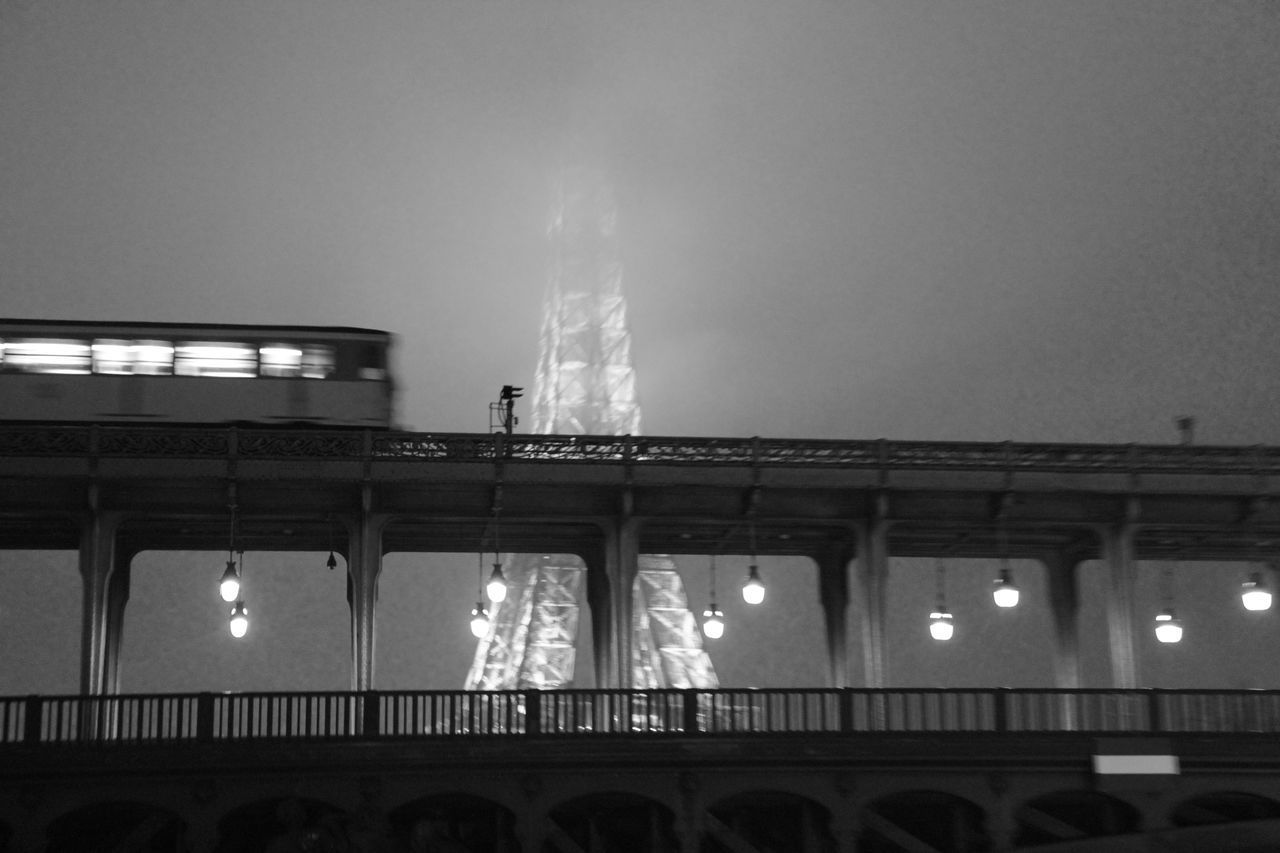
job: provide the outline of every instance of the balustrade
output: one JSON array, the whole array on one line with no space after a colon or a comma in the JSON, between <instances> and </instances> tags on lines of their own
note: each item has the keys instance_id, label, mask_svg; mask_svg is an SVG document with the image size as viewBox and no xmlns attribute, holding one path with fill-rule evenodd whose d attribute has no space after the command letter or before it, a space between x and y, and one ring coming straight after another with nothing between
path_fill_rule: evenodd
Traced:
<instances>
[{"instance_id":1,"label":"balustrade","mask_svg":"<svg viewBox=\"0 0 1280 853\"><path fill-rule=\"evenodd\" d=\"M0 746L11 745L305 739L337 740L448 737L694 736L931 734L1012 733L1146 734L1231 734L1280 732L1280 691L979 689L803 689L302 692L91 696L37 696L0 698Z\"/></svg>"}]
</instances>

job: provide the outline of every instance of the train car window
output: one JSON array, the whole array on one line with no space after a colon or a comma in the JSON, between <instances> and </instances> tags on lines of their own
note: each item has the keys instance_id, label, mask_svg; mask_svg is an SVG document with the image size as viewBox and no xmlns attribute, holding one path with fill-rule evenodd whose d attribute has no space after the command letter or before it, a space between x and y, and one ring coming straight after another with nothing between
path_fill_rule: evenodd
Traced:
<instances>
[{"instance_id":1,"label":"train car window","mask_svg":"<svg viewBox=\"0 0 1280 853\"><path fill-rule=\"evenodd\" d=\"M132 370L134 374L143 375L171 375L174 371L174 345L168 341L150 340L138 340L132 342L131 350L132 358Z\"/></svg>"},{"instance_id":2,"label":"train car window","mask_svg":"<svg viewBox=\"0 0 1280 853\"><path fill-rule=\"evenodd\" d=\"M259 352L259 365L260 375L267 377L296 377L302 375L303 363L303 350L295 345L279 343L273 343L261 346Z\"/></svg>"},{"instance_id":3,"label":"train car window","mask_svg":"<svg viewBox=\"0 0 1280 853\"><path fill-rule=\"evenodd\" d=\"M258 376L258 351L256 347L236 342L203 342L176 342L173 371L178 375L190 376L244 378Z\"/></svg>"},{"instance_id":4,"label":"train car window","mask_svg":"<svg viewBox=\"0 0 1280 853\"><path fill-rule=\"evenodd\" d=\"M309 344L304 347L302 354L302 376L306 378L319 379L327 378L334 372L336 363L334 348L326 345Z\"/></svg>"},{"instance_id":5,"label":"train car window","mask_svg":"<svg viewBox=\"0 0 1280 853\"><path fill-rule=\"evenodd\" d=\"M92 369L95 374L118 375L128 375L133 373L133 351L132 342L127 340L103 339L96 339L92 345Z\"/></svg>"},{"instance_id":6,"label":"train car window","mask_svg":"<svg viewBox=\"0 0 1280 853\"><path fill-rule=\"evenodd\" d=\"M29 373L56 374L87 374L91 372L91 346L83 340L43 338L12 338L4 341L1 361L5 370Z\"/></svg>"}]
</instances>

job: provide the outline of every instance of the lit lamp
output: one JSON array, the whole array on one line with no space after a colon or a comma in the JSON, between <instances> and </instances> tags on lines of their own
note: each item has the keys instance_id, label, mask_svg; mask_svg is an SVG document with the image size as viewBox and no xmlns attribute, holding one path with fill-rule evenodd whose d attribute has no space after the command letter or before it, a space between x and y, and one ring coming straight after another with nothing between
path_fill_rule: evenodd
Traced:
<instances>
[{"instance_id":1,"label":"lit lamp","mask_svg":"<svg viewBox=\"0 0 1280 853\"><path fill-rule=\"evenodd\" d=\"M502 571L500 562L495 562L486 587L487 596L491 602L499 603L505 600L507 593L507 583Z\"/></svg>"},{"instance_id":2,"label":"lit lamp","mask_svg":"<svg viewBox=\"0 0 1280 853\"><path fill-rule=\"evenodd\" d=\"M747 604L756 605L762 603L765 597L766 589L759 576L758 566L753 562L749 567L748 577L742 588L742 597Z\"/></svg>"},{"instance_id":3,"label":"lit lamp","mask_svg":"<svg viewBox=\"0 0 1280 853\"><path fill-rule=\"evenodd\" d=\"M1017 606L1020 596L1020 591L1013 581L1007 560L1002 567L996 580L993 595L995 604L1001 608L1011 608Z\"/></svg>"},{"instance_id":4,"label":"lit lamp","mask_svg":"<svg viewBox=\"0 0 1280 853\"><path fill-rule=\"evenodd\" d=\"M1254 572L1242 585L1241 599L1246 610L1253 611L1264 611L1270 609L1272 602L1272 595L1260 572Z\"/></svg>"},{"instance_id":5,"label":"lit lamp","mask_svg":"<svg viewBox=\"0 0 1280 853\"><path fill-rule=\"evenodd\" d=\"M229 625L231 635L237 639L243 638L247 633L249 627L249 623L246 605L242 600L235 601L231 614Z\"/></svg>"},{"instance_id":6,"label":"lit lamp","mask_svg":"<svg viewBox=\"0 0 1280 853\"><path fill-rule=\"evenodd\" d=\"M1182 639L1183 629L1181 620L1177 618L1174 609L1166 606L1155 619L1155 631L1157 639L1162 643L1171 644L1178 643Z\"/></svg>"},{"instance_id":7,"label":"lit lamp","mask_svg":"<svg viewBox=\"0 0 1280 853\"><path fill-rule=\"evenodd\" d=\"M951 639L954 633L954 624L953 617L945 605L945 568L943 562L939 559L936 567L937 589L937 604L930 616L929 631L934 640L946 641Z\"/></svg>"},{"instance_id":8,"label":"lit lamp","mask_svg":"<svg viewBox=\"0 0 1280 853\"><path fill-rule=\"evenodd\" d=\"M716 563L714 553L710 556L709 573L709 606L704 612L704 622L703 627L704 633L708 639L718 639L722 637L725 629L724 614L716 605L715 576Z\"/></svg>"},{"instance_id":9,"label":"lit lamp","mask_svg":"<svg viewBox=\"0 0 1280 853\"><path fill-rule=\"evenodd\" d=\"M940 603L936 610L930 614L930 623L929 628L932 638L939 641L946 641L952 638L954 631L953 615Z\"/></svg>"},{"instance_id":10,"label":"lit lamp","mask_svg":"<svg viewBox=\"0 0 1280 853\"><path fill-rule=\"evenodd\" d=\"M219 589L221 597L224 602L231 603L237 601L240 591L240 580L234 560L228 559L225 570L220 580Z\"/></svg>"},{"instance_id":11,"label":"lit lamp","mask_svg":"<svg viewBox=\"0 0 1280 853\"><path fill-rule=\"evenodd\" d=\"M703 627L705 635L709 639L719 639L723 636L725 628L723 612L712 602L709 608L704 611L704 623Z\"/></svg>"},{"instance_id":12,"label":"lit lamp","mask_svg":"<svg viewBox=\"0 0 1280 853\"><path fill-rule=\"evenodd\" d=\"M1166 564L1162 573L1164 607L1155 619L1155 633L1159 642L1167 644L1175 644L1181 641L1183 634L1183 626L1181 620L1177 618L1173 605L1174 595L1174 581L1172 568Z\"/></svg>"},{"instance_id":13,"label":"lit lamp","mask_svg":"<svg viewBox=\"0 0 1280 853\"><path fill-rule=\"evenodd\" d=\"M489 616L487 611L484 607L482 601L478 601L471 613L470 626L471 633L477 638L483 638L487 633L489 626Z\"/></svg>"}]
</instances>

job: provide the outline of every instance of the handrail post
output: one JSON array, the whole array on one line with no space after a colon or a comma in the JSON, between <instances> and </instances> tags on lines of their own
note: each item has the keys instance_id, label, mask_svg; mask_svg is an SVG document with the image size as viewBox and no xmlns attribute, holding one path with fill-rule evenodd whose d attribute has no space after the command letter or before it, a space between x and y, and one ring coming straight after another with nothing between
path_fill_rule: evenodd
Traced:
<instances>
[{"instance_id":1,"label":"handrail post","mask_svg":"<svg viewBox=\"0 0 1280 853\"><path fill-rule=\"evenodd\" d=\"M839 731L846 733L854 731L853 696L853 689L847 687L841 689L838 695Z\"/></svg>"},{"instance_id":2,"label":"handrail post","mask_svg":"<svg viewBox=\"0 0 1280 853\"><path fill-rule=\"evenodd\" d=\"M1010 688L1006 687L996 688L995 694L994 723L996 732L1003 733L1008 731L1008 699L1010 692Z\"/></svg>"},{"instance_id":3,"label":"handrail post","mask_svg":"<svg viewBox=\"0 0 1280 853\"><path fill-rule=\"evenodd\" d=\"M541 690L525 690L524 698L525 702L525 735L541 735Z\"/></svg>"},{"instance_id":4,"label":"handrail post","mask_svg":"<svg viewBox=\"0 0 1280 853\"><path fill-rule=\"evenodd\" d=\"M1148 691L1148 725L1150 732L1159 732L1162 728L1159 688L1151 688Z\"/></svg>"},{"instance_id":5,"label":"handrail post","mask_svg":"<svg viewBox=\"0 0 1280 853\"><path fill-rule=\"evenodd\" d=\"M196 740L203 742L212 741L214 736L214 694L210 692L203 692L198 695L196 705Z\"/></svg>"},{"instance_id":6,"label":"handrail post","mask_svg":"<svg viewBox=\"0 0 1280 853\"><path fill-rule=\"evenodd\" d=\"M688 688L681 691L683 704L682 713L683 730L686 735L691 735L699 733L698 722L698 690L693 688Z\"/></svg>"},{"instance_id":7,"label":"handrail post","mask_svg":"<svg viewBox=\"0 0 1280 853\"><path fill-rule=\"evenodd\" d=\"M24 742L28 744L36 744L41 740L43 703L41 697L33 694L27 696L25 701L24 724Z\"/></svg>"},{"instance_id":8,"label":"handrail post","mask_svg":"<svg viewBox=\"0 0 1280 853\"><path fill-rule=\"evenodd\" d=\"M375 737L379 735L380 723L380 696L378 691L364 691L362 695L361 736L366 737Z\"/></svg>"}]
</instances>

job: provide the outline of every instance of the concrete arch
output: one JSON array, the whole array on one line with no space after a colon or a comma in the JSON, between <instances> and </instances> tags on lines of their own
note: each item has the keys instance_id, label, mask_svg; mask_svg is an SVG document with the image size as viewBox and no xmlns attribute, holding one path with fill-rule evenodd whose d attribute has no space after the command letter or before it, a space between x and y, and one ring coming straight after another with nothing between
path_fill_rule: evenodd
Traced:
<instances>
[{"instance_id":1,"label":"concrete arch","mask_svg":"<svg viewBox=\"0 0 1280 853\"><path fill-rule=\"evenodd\" d=\"M1181 801L1171 810L1169 820L1175 827L1189 827L1234 822L1273 819L1280 818L1280 802L1257 794L1229 790L1221 791L1203 792Z\"/></svg>"},{"instance_id":2,"label":"concrete arch","mask_svg":"<svg viewBox=\"0 0 1280 853\"><path fill-rule=\"evenodd\" d=\"M560 803L548 810L546 824L547 830L539 853L573 853L577 850L607 850L611 853L650 853L655 850L676 851L681 849L675 825L677 813L657 799L618 790L584 795Z\"/></svg>"},{"instance_id":3,"label":"concrete arch","mask_svg":"<svg viewBox=\"0 0 1280 853\"><path fill-rule=\"evenodd\" d=\"M760 853L782 853L787 850L803 853L835 853L837 846L831 831L832 814L824 805L798 794L775 790L752 790L723 798L710 805L703 816L704 832L701 842L701 853L731 853L743 849L741 841Z\"/></svg>"},{"instance_id":4,"label":"concrete arch","mask_svg":"<svg viewBox=\"0 0 1280 853\"><path fill-rule=\"evenodd\" d=\"M899 853L929 849L942 853L986 853L994 848L986 827L986 816L982 808L968 799L953 794L935 790L911 790L886 795L867 804L861 811L860 822L862 827L857 846L859 853Z\"/></svg>"},{"instance_id":5,"label":"concrete arch","mask_svg":"<svg viewBox=\"0 0 1280 853\"><path fill-rule=\"evenodd\" d=\"M1083 790L1065 790L1043 794L1023 802L1015 812L1015 846L1034 846L1088 838L1095 838L1133 833L1140 830L1142 822L1140 811L1128 802L1097 791Z\"/></svg>"},{"instance_id":6,"label":"concrete arch","mask_svg":"<svg viewBox=\"0 0 1280 853\"><path fill-rule=\"evenodd\" d=\"M405 803L391 810L387 816L393 841L405 850L438 853L515 853L521 849L515 833L516 813L495 800L468 793L453 792L428 795Z\"/></svg>"},{"instance_id":7,"label":"concrete arch","mask_svg":"<svg viewBox=\"0 0 1280 853\"><path fill-rule=\"evenodd\" d=\"M46 853L89 853L100 850L173 851L184 843L186 824L181 816L169 810L137 801L99 801L78 807L52 820L46 828ZM7 833L0 831L0 839L4 839Z\"/></svg>"},{"instance_id":8,"label":"concrete arch","mask_svg":"<svg viewBox=\"0 0 1280 853\"><path fill-rule=\"evenodd\" d=\"M214 849L216 853L292 853L292 851L342 849L347 837L347 814L342 808L322 800L293 797L276 797L248 802L227 811L218 822L218 842Z\"/></svg>"}]
</instances>

